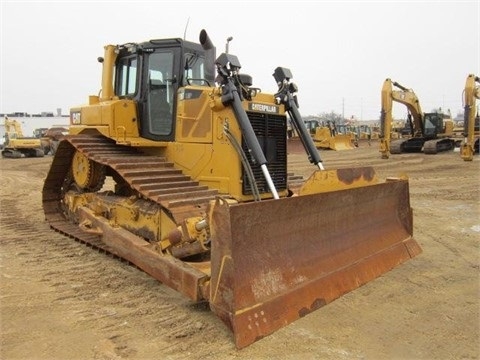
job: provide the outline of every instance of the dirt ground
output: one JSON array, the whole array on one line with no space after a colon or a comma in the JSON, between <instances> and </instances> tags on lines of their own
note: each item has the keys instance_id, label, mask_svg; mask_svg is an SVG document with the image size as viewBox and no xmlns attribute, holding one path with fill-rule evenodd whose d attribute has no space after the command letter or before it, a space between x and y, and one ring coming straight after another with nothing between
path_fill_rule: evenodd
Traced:
<instances>
[{"instance_id":1,"label":"dirt ground","mask_svg":"<svg viewBox=\"0 0 480 360\"><path fill-rule=\"evenodd\" d=\"M464 162L457 151L435 155L413 154L394 155L388 160L381 160L376 143L346 151L321 151L325 168L366 165L373 165L380 179L405 173L410 177L411 204L414 212L414 236L423 250L422 254L375 280L242 350L235 349L231 334L219 319L203 305L197 305L128 264L94 250L52 231L44 221L41 203L41 188L53 157L26 159L0 159L0 232L0 301L1 319L0 358L4 360L23 359L318 359L480 359L480 251L480 159L477 155L473 162ZM289 169L307 176L313 169L304 155L289 154Z\"/></svg>"}]
</instances>

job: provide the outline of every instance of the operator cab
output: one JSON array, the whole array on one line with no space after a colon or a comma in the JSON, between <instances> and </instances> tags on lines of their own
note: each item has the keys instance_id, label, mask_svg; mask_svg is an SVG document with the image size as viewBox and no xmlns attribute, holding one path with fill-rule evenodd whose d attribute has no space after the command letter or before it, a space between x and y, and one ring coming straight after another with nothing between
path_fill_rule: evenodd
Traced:
<instances>
[{"instance_id":1,"label":"operator cab","mask_svg":"<svg viewBox=\"0 0 480 360\"><path fill-rule=\"evenodd\" d=\"M444 114L435 112L433 113L424 113L424 128L425 126L424 133L426 138L430 138L434 139L438 137L437 136L446 132L444 118Z\"/></svg>"},{"instance_id":2,"label":"operator cab","mask_svg":"<svg viewBox=\"0 0 480 360\"><path fill-rule=\"evenodd\" d=\"M211 47L207 36L207 46L179 39L152 40L141 44L128 44L121 47L116 62L114 86L115 96L134 100L138 105L139 131L141 136L148 139L159 141L174 141L175 131L176 95L179 88L190 85L203 86L209 86L214 83L214 69L215 47Z\"/></svg>"}]
</instances>

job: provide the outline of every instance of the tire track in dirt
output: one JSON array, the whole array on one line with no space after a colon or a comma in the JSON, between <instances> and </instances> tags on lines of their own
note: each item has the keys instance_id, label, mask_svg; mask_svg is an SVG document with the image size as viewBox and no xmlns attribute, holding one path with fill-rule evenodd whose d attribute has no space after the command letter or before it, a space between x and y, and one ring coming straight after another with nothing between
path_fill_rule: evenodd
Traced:
<instances>
[{"instance_id":1,"label":"tire track in dirt","mask_svg":"<svg viewBox=\"0 0 480 360\"><path fill-rule=\"evenodd\" d=\"M141 353L141 349L134 347L139 328L149 337L154 339L162 354L170 354L173 359L180 349L187 351L195 349L195 354L209 356L212 352L208 346L197 346L206 342L201 339L222 338L225 349L232 349L230 335L226 329L205 305L194 305L175 291L171 290L129 264L95 250L51 230L44 221L39 191L44 177L34 179L24 173L22 167L17 165L1 173L3 188L15 189L14 194L1 191L2 199L0 214L2 284L9 288L17 287L19 279L34 280L41 288L36 295L48 298L48 303L65 308L72 331L93 331L99 339L92 349L94 358L107 358L111 356L127 356ZM16 299L22 296L21 292L8 297L2 297L2 317L11 325L9 330L2 333L2 352L11 348L11 344L17 344L14 315L18 315ZM47 305L38 311L49 310ZM190 341L196 346L189 346Z\"/></svg>"}]
</instances>

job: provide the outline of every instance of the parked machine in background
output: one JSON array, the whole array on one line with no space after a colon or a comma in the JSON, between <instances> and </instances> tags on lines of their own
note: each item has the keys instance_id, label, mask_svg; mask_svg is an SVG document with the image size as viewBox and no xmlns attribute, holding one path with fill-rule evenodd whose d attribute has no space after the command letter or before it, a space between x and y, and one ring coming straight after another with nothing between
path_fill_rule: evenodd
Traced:
<instances>
[{"instance_id":1,"label":"parked machine in background","mask_svg":"<svg viewBox=\"0 0 480 360\"><path fill-rule=\"evenodd\" d=\"M33 136L38 139L40 139L41 145L42 148L45 155L49 153L50 151L50 139L45 135L48 130L48 128L35 128L33 132Z\"/></svg>"},{"instance_id":2,"label":"parked machine in background","mask_svg":"<svg viewBox=\"0 0 480 360\"><path fill-rule=\"evenodd\" d=\"M12 120L5 116L4 120L5 134L5 138L2 151L2 156L8 158L33 157L43 157L44 155L40 139L33 137L24 137L20 122L14 119Z\"/></svg>"},{"instance_id":3,"label":"parked machine in background","mask_svg":"<svg viewBox=\"0 0 480 360\"><path fill-rule=\"evenodd\" d=\"M61 126L56 125L58 126L53 126L49 128L38 128L33 130L34 137L40 139L42 148L45 154L50 154L54 155L58 146L60 140L64 135L68 134L68 128Z\"/></svg>"},{"instance_id":4,"label":"parked machine in background","mask_svg":"<svg viewBox=\"0 0 480 360\"><path fill-rule=\"evenodd\" d=\"M4 123L0 123L0 150L3 150L4 145L5 141L6 134L5 129L5 125Z\"/></svg>"},{"instance_id":5,"label":"parked machine in background","mask_svg":"<svg viewBox=\"0 0 480 360\"><path fill-rule=\"evenodd\" d=\"M383 158L389 158L390 154L397 154L405 152L423 152L426 154L434 154L444 151L453 150L455 146L455 140L453 137L453 132L454 124L452 119L445 118L444 114L439 112L423 113L419 100L413 90L407 88L387 78L384 82L381 93L381 101L382 105L381 114L381 128L380 151ZM393 120L392 112L393 102L398 102L407 106L408 112L406 128L410 129L410 134L407 138L403 138L391 141L391 132ZM394 86L398 90L393 90Z\"/></svg>"},{"instance_id":6,"label":"parked machine in background","mask_svg":"<svg viewBox=\"0 0 480 360\"><path fill-rule=\"evenodd\" d=\"M306 125L309 130L315 145L319 149L346 150L355 149L354 143L350 134L341 133L338 128L334 121L327 121L323 124L317 121L309 121Z\"/></svg>"},{"instance_id":7,"label":"parked machine in background","mask_svg":"<svg viewBox=\"0 0 480 360\"><path fill-rule=\"evenodd\" d=\"M479 127L480 123L480 117L475 100L480 99L480 78L473 74L469 74L466 80L464 92L464 128L463 133L464 139L461 144L460 150L461 158L466 161L472 161L475 153L479 154L479 135L480 131Z\"/></svg>"},{"instance_id":8,"label":"parked machine in background","mask_svg":"<svg viewBox=\"0 0 480 360\"><path fill-rule=\"evenodd\" d=\"M273 95L252 86L252 77L240 72L241 64L235 55L223 53L216 59L215 48L205 32L201 31L199 44L178 38L106 46L103 59L102 88L98 95L90 96L88 104L72 108L69 132L60 142L43 186L43 206L46 219L55 230L126 259L157 279L195 301L205 301L232 331L237 348L244 347L377 277L420 253L421 249L412 236L412 213L409 202L409 181L401 178L379 181L372 167L325 170L318 152L298 110L296 98L297 88L288 69L279 67L272 74L279 90ZM301 184L292 185L287 168L287 113L315 171Z\"/></svg>"}]
</instances>

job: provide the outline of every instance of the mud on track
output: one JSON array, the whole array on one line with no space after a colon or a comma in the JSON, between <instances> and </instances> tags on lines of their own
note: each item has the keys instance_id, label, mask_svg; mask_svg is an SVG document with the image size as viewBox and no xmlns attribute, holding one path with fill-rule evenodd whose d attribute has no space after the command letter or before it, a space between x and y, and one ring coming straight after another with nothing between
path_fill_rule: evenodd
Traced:
<instances>
[{"instance_id":1,"label":"mud on track","mask_svg":"<svg viewBox=\"0 0 480 360\"><path fill-rule=\"evenodd\" d=\"M41 188L52 158L0 159L0 359L312 359L480 359L479 339L480 279L479 275L480 213L480 160L478 156L470 163L462 161L458 153L451 152L437 155L409 154L396 155L388 160L381 160L376 142L370 147L365 144L354 150L320 152L326 168L373 165L380 178L406 173L410 179L411 202L414 212L414 236L423 248L421 255L368 284L240 351L235 350L230 332L203 304L192 304L189 300L126 263L85 246L50 230L44 220L41 204ZM289 157L289 170L306 176L314 170L303 155L292 153Z\"/></svg>"}]
</instances>

